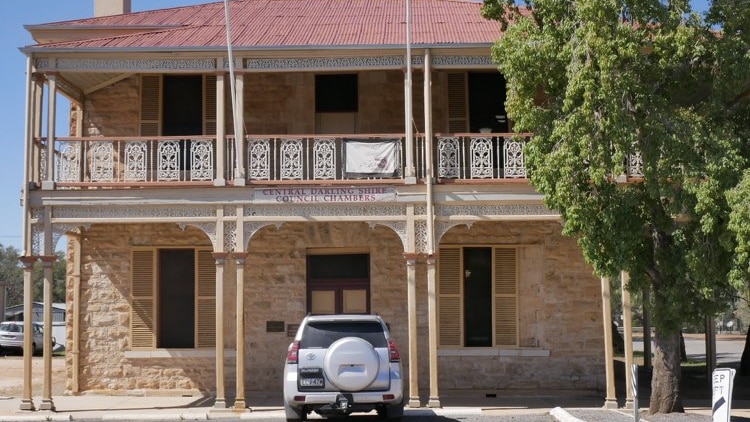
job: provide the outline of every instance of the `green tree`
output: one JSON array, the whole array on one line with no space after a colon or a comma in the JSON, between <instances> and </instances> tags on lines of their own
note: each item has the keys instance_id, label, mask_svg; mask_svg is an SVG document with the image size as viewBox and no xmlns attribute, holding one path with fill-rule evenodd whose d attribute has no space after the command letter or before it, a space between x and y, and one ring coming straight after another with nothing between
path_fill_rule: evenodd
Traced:
<instances>
[{"instance_id":1,"label":"green tree","mask_svg":"<svg viewBox=\"0 0 750 422\"><path fill-rule=\"evenodd\" d=\"M67 265L64 252L57 251L57 260L52 263L52 303L65 303L66 271ZM42 261L38 261L34 265L32 276L32 281L34 288L34 293L33 295L34 301L43 301L44 274Z\"/></svg>"},{"instance_id":2,"label":"green tree","mask_svg":"<svg viewBox=\"0 0 750 422\"><path fill-rule=\"evenodd\" d=\"M516 6L513 0L484 0L483 16L503 22L505 31L493 48L493 58L508 82L507 109L517 131L534 133L525 151L532 184L545 195L546 205L562 213L564 234L575 237L585 257L599 275L614 277L623 269L631 274L630 291L651 290L650 312L655 330L655 341L650 413L682 411L679 335L683 323L700 321L705 315L713 315L727 305L736 288L728 278L737 239L728 228L730 209L726 192L737 185L748 162L748 86L750 67L746 0L715 1L706 20L692 13L687 0L533 0L533 9ZM625 184L618 176L626 173L625 163L630 154L638 154L642 163L643 179Z\"/></svg>"},{"instance_id":3,"label":"green tree","mask_svg":"<svg viewBox=\"0 0 750 422\"><path fill-rule=\"evenodd\" d=\"M18 250L12 246L4 247L0 244L0 279L6 282L6 306L13 306L23 303L23 269L20 263ZM67 265L64 252L56 252L57 259L53 264L52 300L56 303L64 303L66 299L66 269ZM36 261L32 271L33 301L43 301L43 265L40 261Z\"/></svg>"},{"instance_id":4,"label":"green tree","mask_svg":"<svg viewBox=\"0 0 750 422\"><path fill-rule=\"evenodd\" d=\"M21 267L18 260L19 252L12 246L4 247L0 244L0 280L4 281L6 285L6 305L11 306L22 303L23 299L23 276Z\"/></svg>"}]
</instances>

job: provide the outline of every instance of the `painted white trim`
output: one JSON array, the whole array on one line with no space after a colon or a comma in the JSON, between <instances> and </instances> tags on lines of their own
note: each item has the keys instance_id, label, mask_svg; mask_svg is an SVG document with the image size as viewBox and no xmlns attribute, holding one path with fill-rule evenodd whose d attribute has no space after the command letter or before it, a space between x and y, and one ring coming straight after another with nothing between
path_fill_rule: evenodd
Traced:
<instances>
[{"instance_id":1,"label":"painted white trim","mask_svg":"<svg viewBox=\"0 0 750 422\"><path fill-rule=\"evenodd\" d=\"M216 354L214 349L156 349L152 350L148 350L124 351L124 357L128 359L140 359L163 358L215 358ZM236 351L233 349L225 349L224 357L236 357Z\"/></svg>"},{"instance_id":2,"label":"painted white trim","mask_svg":"<svg viewBox=\"0 0 750 422\"><path fill-rule=\"evenodd\" d=\"M480 356L517 357L550 357L550 349L508 349L486 348L444 349L438 349L438 356L456 356L460 357L465 356Z\"/></svg>"}]
</instances>

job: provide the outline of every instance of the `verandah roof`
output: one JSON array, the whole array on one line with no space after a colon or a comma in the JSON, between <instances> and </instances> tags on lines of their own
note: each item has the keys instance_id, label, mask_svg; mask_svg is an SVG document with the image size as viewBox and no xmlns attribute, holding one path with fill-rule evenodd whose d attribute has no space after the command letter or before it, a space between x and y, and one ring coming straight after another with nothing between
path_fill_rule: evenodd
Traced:
<instances>
[{"instance_id":1,"label":"verandah roof","mask_svg":"<svg viewBox=\"0 0 750 422\"><path fill-rule=\"evenodd\" d=\"M234 47L240 49L268 48L277 49L322 47L335 48L405 45L405 0L234 0L229 3ZM200 50L225 47L224 2L206 4L94 18L27 26L30 32L57 30L67 31L89 29L91 35L78 40L41 44L28 47L32 51L47 50L154 49ZM411 0L412 16L412 45L436 46L490 45L499 37L501 32L499 22L483 19L480 14L481 2L466 0ZM138 31L133 33L110 35L105 32L107 28L114 29L132 28Z\"/></svg>"}]
</instances>

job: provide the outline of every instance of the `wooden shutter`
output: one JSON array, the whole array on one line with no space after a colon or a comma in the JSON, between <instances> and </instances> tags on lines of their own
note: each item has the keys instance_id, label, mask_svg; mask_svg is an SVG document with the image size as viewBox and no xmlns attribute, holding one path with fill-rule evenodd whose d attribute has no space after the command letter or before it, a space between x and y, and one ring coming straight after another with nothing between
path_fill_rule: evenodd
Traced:
<instances>
[{"instance_id":1,"label":"wooden shutter","mask_svg":"<svg viewBox=\"0 0 750 422\"><path fill-rule=\"evenodd\" d=\"M439 252L438 269L438 342L440 346L463 346L461 295L462 278L461 273L462 266L461 261L461 248L441 248Z\"/></svg>"},{"instance_id":2,"label":"wooden shutter","mask_svg":"<svg viewBox=\"0 0 750 422\"><path fill-rule=\"evenodd\" d=\"M139 118L140 130L140 136L159 136L161 133L160 120L161 115L162 83L162 79L160 75L141 75L140 108L140 114Z\"/></svg>"},{"instance_id":3,"label":"wooden shutter","mask_svg":"<svg viewBox=\"0 0 750 422\"><path fill-rule=\"evenodd\" d=\"M215 295L216 269L215 262L211 250L197 250L196 269L196 343L197 347L215 347L216 343L216 299Z\"/></svg>"},{"instance_id":4,"label":"wooden shutter","mask_svg":"<svg viewBox=\"0 0 750 422\"><path fill-rule=\"evenodd\" d=\"M156 345L155 305L156 293L156 285L155 281L156 273L156 252L152 249L147 250L133 250L131 258L131 293L132 299L130 323L131 349L153 349Z\"/></svg>"},{"instance_id":5,"label":"wooden shutter","mask_svg":"<svg viewBox=\"0 0 750 422\"><path fill-rule=\"evenodd\" d=\"M467 72L451 72L447 74L448 97L448 132L455 133L468 132L468 103Z\"/></svg>"},{"instance_id":6,"label":"wooden shutter","mask_svg":"<svg viewBox=\"0 0 750 422\"><path fill-rule=\"evenodd\" d=\"M517 252L515 248L495 248L494 256L495 334L495 346L516 346L518 342L518 328L517 265Z\"/></svg>"},{"instance_id":7,"label":"wooden shutter","mask_svg":"<svg viewBox=\"0 0 750 422\"><path fill-rule=\"evenodd\" d=\"M217 126L217 109L216 105L217 95L216 89L217 81L217 77L214 75L205 75L203 82L203 112L204 120L203 125L204 135L216 135Z\"/></svg>"}]
</instances>

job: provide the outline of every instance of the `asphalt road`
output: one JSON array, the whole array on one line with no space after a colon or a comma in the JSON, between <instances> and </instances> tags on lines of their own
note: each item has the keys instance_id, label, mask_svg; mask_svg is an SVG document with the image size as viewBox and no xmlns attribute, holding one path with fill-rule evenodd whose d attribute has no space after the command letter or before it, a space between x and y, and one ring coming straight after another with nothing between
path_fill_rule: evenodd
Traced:
<instances>
[{"instance_id":1,"label":"asphalt road","mask_svg":"<svg viewBox=\"0 0 750 422\"><path fill-rule=\"evenodd\" d=\"M716 342L717 364L727 364L733 362L739 362L745 345L745 335L719 335ZM689 359L698 360L704 360L706 356L706 352L704 335L700 334L686 334L685 341L686 353ZM634 338L634 351L643 351L643 343L642 338ZM652 352L653 350L653 342L652 344Z\"/></svg>"}]
</instances>

